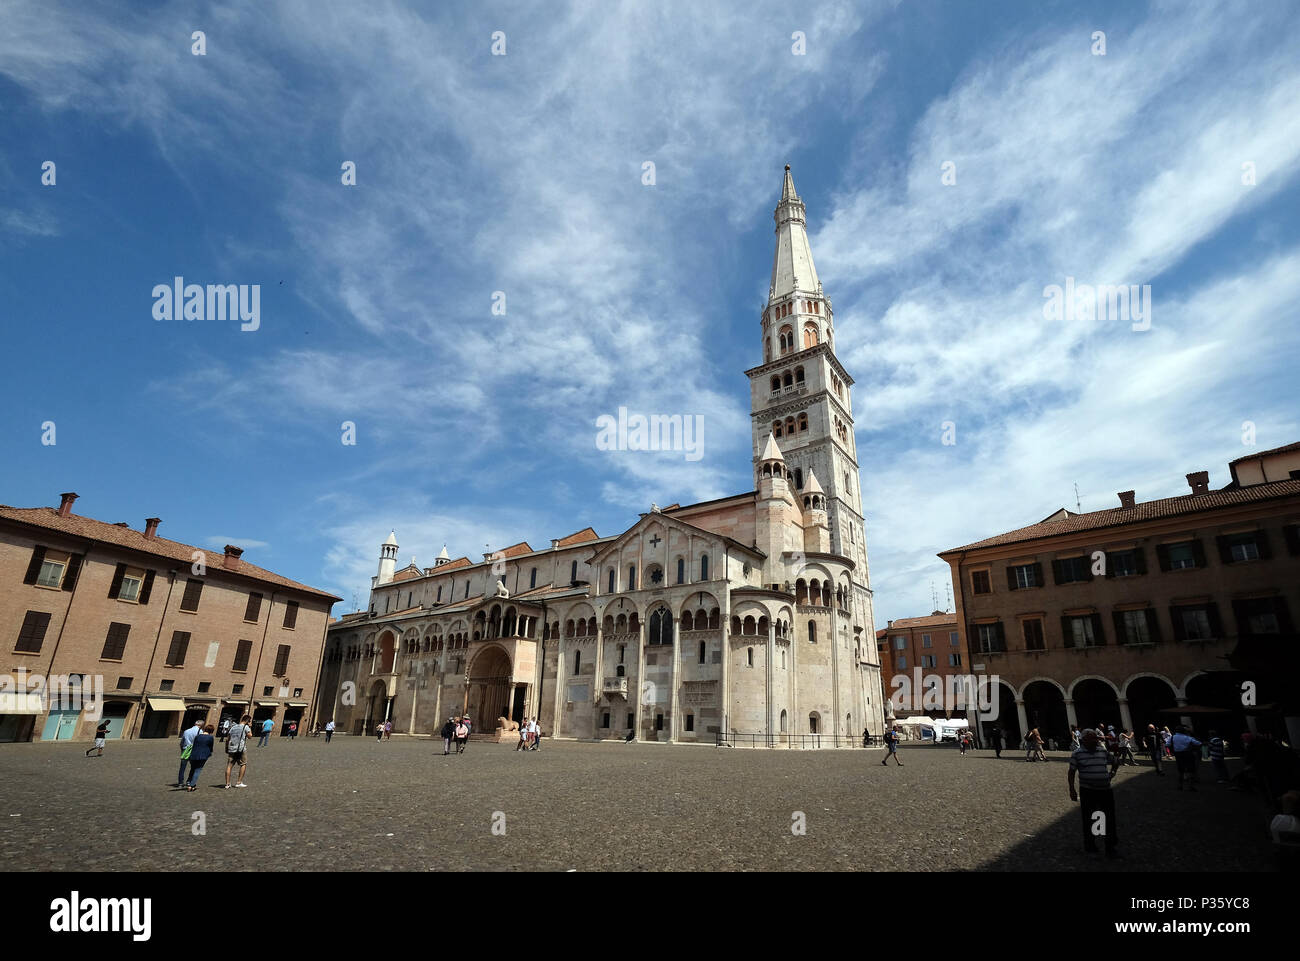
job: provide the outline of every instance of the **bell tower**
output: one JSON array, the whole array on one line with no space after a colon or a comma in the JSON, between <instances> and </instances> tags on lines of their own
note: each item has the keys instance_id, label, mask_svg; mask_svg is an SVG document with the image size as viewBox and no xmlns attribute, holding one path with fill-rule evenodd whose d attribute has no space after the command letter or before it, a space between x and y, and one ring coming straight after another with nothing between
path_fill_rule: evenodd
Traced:
<instances>
[{"instance_id":1,"label":"bell tower","mask_svg":"<svg viewBox=\"0 0 1300 961\"><path fill-rule=\"evenodd\" d=\"M853 582L869 605L869 583L860 480L850 393L854 381L834 353L834 314L831 300L825 295L814 264L806 228L806 206L796 193L790 168L786 165L780 198L774 213L776 241L768 299L760 314L763 365L745 371L751 382L751 422L755 471L760 471L765 443L771 434L793 479L791 493L801 504L806 486L821 481L816 495L824 498L830 552L847 556L855 562Z\"/></svg>"}]
</instances>

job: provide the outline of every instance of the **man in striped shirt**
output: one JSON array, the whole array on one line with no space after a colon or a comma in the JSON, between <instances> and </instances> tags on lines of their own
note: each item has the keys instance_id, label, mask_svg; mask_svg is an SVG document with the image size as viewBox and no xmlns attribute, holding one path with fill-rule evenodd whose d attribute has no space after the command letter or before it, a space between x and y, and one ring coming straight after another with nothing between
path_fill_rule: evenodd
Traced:
<instances>
[{"instance_id":1,"label":"man in striped shirt","mask_svg":"<svg viewBox=\"0 0 1300 961\"><path fill-rule=\"evenodd\" d=\"M1115 859L1117 842L1114 797L1111 787L1110 756L1096 729L1088 729L1082 732L1080 746L1072 752L1067 777L1070 799L1081 803L1082 826L1085 852L1097 852L1097 836L1103 837L1106 857ZM1079 784L1077 793L1075 783L1077 774Z\"/></svg>"}]
</instances>

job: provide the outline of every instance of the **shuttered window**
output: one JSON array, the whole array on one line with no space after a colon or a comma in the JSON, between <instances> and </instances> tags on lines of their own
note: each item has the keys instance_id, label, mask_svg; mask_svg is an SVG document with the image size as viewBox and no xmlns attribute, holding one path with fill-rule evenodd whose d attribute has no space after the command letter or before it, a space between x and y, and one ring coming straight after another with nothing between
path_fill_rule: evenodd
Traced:
<instances>
[{"instance_id":1,"label":"shuttered window","mask_svg":"<svg viewBox=\"0 0 1300 961\"><path fill-rule=\"evenodd\" d=\"M183 667L191 634L183 631L174 631L165 665L171 667Z\"/></svg>"},{"instance_id":2,"label":"shuttered window","mask_svg":"<svg viewBox=\"0 0 1300 961\"><path fill-rule=\"evenodd\" d=\"M131 625L114 622L109 626L101 658L105 660L122 660Z\"/></svg>"},{"instance_id":3,"label":"shuttered window","mask_svg":"<svg viewBox=\"0 0 1300 961\"><path fill-rule=\"evenodd\" d=\"M37 653L41 650L51 615L45 612L27 611L15 648L15 652Z\"/></svg>"},{"instance_id":4,"label":"shuttered window","mask_svg":"<svg viewBox=\"0 0 1300 961\"><path fill-rule=\"evenodd\" d=\"M274 676L283 676L287 670L287 665L290 653L290 645L279 645L278 648L273 673Z\"/></svg>"},{"instance_id":5,"label":"shuttered window","mask_svg":"<svg viewBox=\"0 0 1300 961\"><path fill-rule=\"evenodd\" d=\"M247 671L252 647L252 641L242 639L238 641L237 649L232 670L240 672Z\"/></svg>"},{"instance_id":6,"label":"shuttered window","mask_svg":"<svg viewBox=\"0 0 1300 961\"><path fill-rule=\"evenodd\" d=\"M196 578L188 578L180 606L180 611L191 612L197 612L199 605L203 588L203 580Z\"/></svg>"},{"instance_id":7,"label":"shuttered window","mask_svg":"<svg viewBox=\"0 0 1300 961\"><path fill-rule=\"evenodd\" d=\"M296 626L296 622L299 606L299 602L291 601L286 604L283 627L286 629L294 629Z\"/></svg>"},{"instance_id":8,"label":"shuttered window","mask_svg":"<svg viewBox=\"0 0 1300 961\"><path fill-rule=\"evenodd\" d=\"M248 622L257 622L260 617L260 610L263 594L255 592L250 594L244 618Z\"/></svg>"}]
</instances>

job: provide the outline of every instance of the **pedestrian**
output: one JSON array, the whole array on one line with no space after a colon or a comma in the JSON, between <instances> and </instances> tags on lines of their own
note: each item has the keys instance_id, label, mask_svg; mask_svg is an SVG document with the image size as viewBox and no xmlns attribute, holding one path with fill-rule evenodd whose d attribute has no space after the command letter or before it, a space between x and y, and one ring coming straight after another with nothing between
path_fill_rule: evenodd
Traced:
<instances>
[{"instance_id":1,"label":"pedestrian","mask_svg":"<svg viewBox=\"0 0 1300 961\"><path fill-rule=\"evenodd\" d=\"M895 761L897 766L901 766L901 762L898 758L897 749L899 738L898 730L896 726L892 726L887 728L884 734L884 739L887 750L887 756L881 761L882 765L886 765L891 755Z\"/></svg>"},{"instance_id":2,"label":"pedestrian","mask_svg":"<svg viewBox=\"0 0 1300 961\"><path fill-rule=\"evenodd\" d=\"M529 721L525 721L519 725L519 739L517 744L516 751L528 751L530 734L530 728Z\"/></svg>"},{"instance_id":3,"label":"pedestrian","mask_svg":"<svg viewBox=\"0 0 1300 961\"><path fill-rule=\"evenodd\" d=\"M1171 746L1175 759L1178 776L1178 790L1182 791L1185 778L1190 791L1197 791L1197 767L1201 742L1193 737L1189 729L1181 726L1177 733L1171 736Z\"/></svg>"},{"instance_id":4,"label":"pedestrian","mask_svg":"<svg viewBox=\"0 0 1300 961\"><path fill-rule=\"evenodd\" d=\"M298 730L298 725L296 721L292 721L289 726L289 736L291 740L295 740Z\"/></svg>"},{"instance_id":5,"label":"pedestrian","mask_svg":"<svg viewBox=\"0 0 1300 961\"><path fill-rule=\"evenodd\" d=\"M862 745L864 748L869 746L870 738L869 728L865 727L862 736L863 740Z\"/></svg>"},{"instance_id":6,"label":"pedestrian","mask_svg":"<svg viewBox=\"0 0 1300 961\"><path fill-rule=\"evenodd\" d=\"M382 741L384 736L384 726L383 722L378 722L375 730L377 738L377 741Z\"/></svg>"},{"instance_id":7,"label":"pedestrian","mask_svg":"<svg viewBox=\"0 0 1300 961\"><path fill-rule=\"evenodd\" d=\"M261 735L258 744L259 747L268 745L271 734L274 726L274 722L272 718L268 717L263 721L261 729Z\"/></svg>"},{"instance_id":8,"label":"pedestrian","mask_svg":"<svg viewBox=\"0 0 1300 961\"><path fill-rule=\"evenodd\" d=\"M1043 749L1043 740L1037 728L1032 728L1028 736L1028 750L1027 761L1047 760L1046 755Z\"/></svg>"},{"instance_id":9,"label":"pedestrian","mask_svg":"<svg viewBox=\"0 0 1300 961\"><path fill-rule=\"evenodd\" d=\"M995 725L990 732L990 742L995 751L995 757L1000 759L1002 748L1003 750L1003 734L1000 726Z\"/></svg>"},{"instance_id":10,"label":"pedestrian","mask_svg":"<svg viewBox=\"0 0 1300 961\"><path fill-rule=\"evenodd\" d=\"M1081 741L1081 736L1077 725L1070 725L1071 743L1071 752L1079 748Z\"/></svg>"},{"instance_id":11,"label":"pedestrian","mask_svg":"<svg viewBox=\"0 0 1300 961\"><path fill-rule=\"evenodd\" d=\"M1151 757L1156 775L1163 776L1162 764L1163 744L1160 732L1156 728L1154 724L1148 724L1145 746Z\"/></svg>"},{"instance_id":12,"label":"pedestrian","mask_svg":"<svg viewBox=\"0 0 1300 961\"><path fill-rule=\"evenodd\" d=\"M541 730L536 717L531 718L532 745L531 750L536 751L540 750Z\"/></svg>"},{"instance_id":13,"label":"pedestrian","mask_svg":"<svg viewBox=\"0 0 1300 961\"><path fill-rule=\"evenodd\" d=\"M1070 800L1080 802L1085 853L1097 852L1096 836L1101 835L1104 840L1105 857L1117 858L1117 836L1114 797L1111 782L1108 753L1096 730L1088 729L1080 733L1080 746L1071 753L1067 778ZM1075 787L1076 773L1079 781L1078 792Z\"/></svg>"},{"instance_id":14,"label":"pedestrian","mask_svg":"<svg viewBox=\"0 0 1300 961\"><path fill-rule=\"evenodd\" d=\"M1165 758L1174 758L1174 753L1172 746L1172 733L1167 725L1161 731L1164 754Z\"/></svg>"},{"instance_id":15,"label":"pedestrian","mask_svg":"<svg viewBox=\"0 0 1300 961\"><path fill-rule=\"evenodd\" d=\"M229 729L232 723L232 719L229 717L223 717L221 722L220 731L220 739L224 742L227 738Z\"/></svg>"},{"instance_id":16,"label":"pedestrian","mask_svg":"<svg viewBox=\"0 0 1300 961\"><path fill-rule=\"evenodd\" d=\"M1225 783L1230 780L1228 768L1226 762L1226 746L1224 740L1218 736L1218 732L1211 729L1209 743L1210 759L1215 770L1217 778L1216 783Z\"/></svg>"},{"instance_id":17,"label":"pedestrian","mask_svg":"<svg viewBox=\"0 0 1300 961\"><path fill-rule=\"evenodd\" d=\"M967 733L964 731L959 732L957 737L959 752L959 756L964 757L967 751Z\"/></svg>"},{"instance_id":18,"label":"pedestrian","mask_svg":"<svg viewBox=\"0 0 1300 961\"><path fill-rule=\"evenodd\" d=\"M214 751L213 725L207 724L195 737L189 760L189 774L188 781L184 786L187 791L192 792L196 790L198 778L205 765Z\"/></svg>"},{"instance_id":19,"label":"pedestrian","mask_svg":"<svg viewBox=\"0 0 1300 961\"><path fill-rule=\"evenodd\" d=\"M109 725L108 720L101 720L96 729L93 743L91 748L86 751L86 757L90 757L93 752L98 752L95 756L102 756L106 738L108 733Z\"/></svg>"},{"instance_id":20,"label":"pedestrian","mask_svg":"<svg viewBox=\"0 0 1300 961\"><path fill-rule=\"evenodd\" d=\"M387 740L391 739L392 724L391 720L386 720L384 724L384 739Z\"/></svg>"},{"instance_id":21,"label":"pedestrian","mask_svg":"<svg viewBox=\"0 0 1300 961\"><path fill-rule=\"evenodd\" d=\"M458 722L454 731L457 754L463 754L470 731L469 719L468 716L463 716Z\"/></svg>"},{"instance_id":22,"label":"pedestrian","mask_svg":"<svg viewBox=\"0 0 1300 961\"><path fill-rule=\"evenodd\" d=\"M247 786L244 781L247 765L246 751L248 739L252 737L251 716L245 713L237 724L232 724L227 733L226 751L227 757L227 764L225 778L225 788L229 790L232 770L236 764L239 768L238 781L234 786L241 789Z\"/></svg>"},{"instance_id":23,"label":"pedestrian","mask_svg":"<svg viewBox=\"0 0 1300 961\"><path fill-rule=\"evenodd\" d=\"M325 729L325 738L327 745L331 740L335 729L335 725L332 718L326 722Z\"/></svg>"},{"instance_id":24,"label":"pedestrian","mask_svg":"<svg viewBox=\"0 0 1300 961\"><path fill-rule=\"evenodd\" d=\"M451 754L451 748L455 733L456 724L454 718L449 717L442 727L440 734L444 742L444 756Z\"/></svg>"},{"instance_id":25,"label":"pedestrian","mask_svg":"<svg viewBox=\"0 0 1300 961\"><path fill-rule=\"evenodd\" d=\"M186 780L186 772L194 741L202 729L200 720L195 718L193 725L182 733L180 740L181 758L180 767L177 780L173 787L184 788Z\"/></svg>"}]
</instances>

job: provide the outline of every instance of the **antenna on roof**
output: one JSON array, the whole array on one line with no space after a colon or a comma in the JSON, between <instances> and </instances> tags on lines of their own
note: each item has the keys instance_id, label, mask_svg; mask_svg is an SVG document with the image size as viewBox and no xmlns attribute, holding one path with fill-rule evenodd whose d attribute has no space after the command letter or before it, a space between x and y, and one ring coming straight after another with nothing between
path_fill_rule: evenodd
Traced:
<instances>
[{"instance_id":1,"label":"antenna on roof","mask_svg":"<svg viewBox=\"0 0 1300 961\"><path fill-rule=\"evenodd\" d=\"M945 610L950 613L952 612L952 600L951 583L950 581L946 581L947 604Z\"/></svg>"},{"instance_id":2,"label":"antenna on roof","mask_svg":"<svg viewBox=\"0 0 1300 961\"><path fill-rule=\"evenodd\" d=\"M1081 513L1081 503L1079 498L1079 494L1077 482L1073 485L1076 498L1076 508L1077 512Z\"/></svg>"},{"instance_id":3,"label":"antenna on roof","mask_svg":"<svg viewBox=\"0 0 1300 961\"><path fill-rule=\"evenodd\" d=\"M933 580L930 583L932 598L932 602L931 609L932 611L937 609L937 594Z\"/></svg>"}]
</instances>

